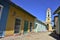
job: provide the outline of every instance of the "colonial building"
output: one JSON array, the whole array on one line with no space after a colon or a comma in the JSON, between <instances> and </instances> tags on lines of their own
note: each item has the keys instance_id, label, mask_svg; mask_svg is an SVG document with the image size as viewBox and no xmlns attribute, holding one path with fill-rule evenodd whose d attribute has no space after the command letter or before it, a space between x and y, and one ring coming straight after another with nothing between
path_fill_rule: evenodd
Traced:
<instances>
[{"instance_id":1,"label":"colonial building","mask_svg":"<svg viewBox=\"0 0 60 40\"><path fill-rule=\"evenodd\" d=\"M59 33L59 25L58 16L56 16L54 17L54 21L55 29L56 33Z\"/></svg>"},{"instance_id":2,"label":"colonial building","mask_svg":"<svg viewBox=\"0 0 60 40\"><path fill-rule=\"evenodd\" d=\"M57 14L59 14L53 18L55 18L54 21L55 19L54 23L56 27L56 33L60 35L60 6L55 10L54 15Z\"/></svg>"},{"instance_id":3,"label":"colonial building","mask_svg":"<svg viewBox=\"0 0 60 40\"><path fill-rule=\"evenodd\" d=\"M12 2L8 0L0 0L0 37L8 36L16 34L14 35L18 35L22 33L27 33L32 31L34 27L34 22L36 18L36 17L26 11Z\"/></svg>"},{"instance_id":4,"label":"colonial building","mask_svg":"<svg viewBox=\"0 0 60 40\"><path fill-rule=\"evenodd\" d=\"M51 9L49 8L47 9L46 18L46 23L48 31L52 31L52 27L51 20Z\"/></svg>"},{"instance_id":5,"label":"colonial building","mask_svg":"<svg viewBox=\"0 0 60 40\"><path fill-rule=\"evenodd\" d=\"M35 22L34 32L46 32L47 30L47 25L41 21L36 19Z\"/></svg>"}]
</instances>

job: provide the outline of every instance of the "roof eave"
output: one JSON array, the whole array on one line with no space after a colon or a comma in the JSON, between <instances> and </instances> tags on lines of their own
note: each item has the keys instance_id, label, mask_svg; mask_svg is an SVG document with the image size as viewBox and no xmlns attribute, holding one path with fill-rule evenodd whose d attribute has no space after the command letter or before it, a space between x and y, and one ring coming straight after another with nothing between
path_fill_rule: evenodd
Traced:
<instances>
[{"instance_id":1,"label":"roof eave","mask_svg":"<svg viewBox=\"0 0 60 40\"><path fill-rule=\"evenodd\" d=\"M53 15L58 14L58 13L60 10L60 5L55 11L53 14Z\"/></svg>"},{"instance_id":2,"label":"roof eave","mask_svg":"<svg viewBox=\"0 0 60 40\"><path fill-rule=\"evenodd\" d=\"M19 6L9 0L7 1L8 0L4 0L7 2L11 5L15 5L13 6L19 8L27 13L31 16L35 18L36 18L36 17L25 10Z\"/></svg>"}]
</instances>

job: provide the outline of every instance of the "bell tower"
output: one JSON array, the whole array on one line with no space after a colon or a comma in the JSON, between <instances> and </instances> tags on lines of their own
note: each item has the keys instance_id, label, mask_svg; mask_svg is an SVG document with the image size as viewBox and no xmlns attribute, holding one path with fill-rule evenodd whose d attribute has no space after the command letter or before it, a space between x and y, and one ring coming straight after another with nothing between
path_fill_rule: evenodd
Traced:
<instances>
[{"instance_id":1,"label":"bell tower","mask_svg":"<svg viewBox=\"0 0 60 40\"><path fill-rule=\"evenodd\" d=\"M46 23L48 31L52 31L51 19L51 12L50 8L48 8L46 14Z\"/></svg>"}]
</instances>

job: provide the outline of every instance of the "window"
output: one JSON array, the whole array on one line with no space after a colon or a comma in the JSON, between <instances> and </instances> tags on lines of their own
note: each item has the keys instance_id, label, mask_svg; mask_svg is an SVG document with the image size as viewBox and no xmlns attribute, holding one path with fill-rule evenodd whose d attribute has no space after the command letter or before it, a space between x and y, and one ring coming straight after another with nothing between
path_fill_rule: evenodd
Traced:
<instances>
[{"instance_id":1,"label":"window","mask_svg":"<svg viewBox=\"0 0 60 40\"><path fill-rule=\"evenodd\" d=\"M1 20L1 16L3 7L4 6L0 5L0 18Z\"/></svg>"},{"instance_id":2,"label":"window","mask_svg":"<svg viewBox=\"0 0 60 40\"><path fill-rule=\"evenodd\" d=\"M36 26L37 28L37 23Z\"/></svg>"},{"instance_id":3,"label":"window","mask_svg":"<svg viewBox=\"0 0 60 40\"><path fill-rule=\"evenodd\" d=\"M47 29L48 31L49 24L47 24Z\"/></svg>"},{"instance_id":4,"label":"window","mask_svg":"<svg viewBox=\"0 0 60 40\"><path fill-rule=\"evenodd\" d=\"M50 20L49 17L48 20Z\"/></svg>"},{"instance_id":5,"label":"window","mask_svg":"<svg viewBox=\"0 0 60 40\"><path fill-rule=\"evenodd\" d=\"M30 21L30 33L32 30L32 23Z\"/></svg>"},{"instance_id":6,"label":"window","mask_svg":"<svg viewBox=\"0 0 60 40\"><path fill-rule=\"evenodd\" d=\"M30 26L32 26L32 23L30 21Z\"/></svg>"},{"instance_id":7,"label":"window","mask_svg":"<svg viewBox=\"0 0 60 40\"><path fill-rule=\"evenodd\" d=\"M49 18L49 15L48 16Z\"/></svg>"},{"instance_id":8,"label":"window","mask_svg":"<svg viewBox=\"0 0 60 40\"><path fill-rule=\"evenodd\" d=\"M19 33L20 27L21 20L16 18L15 23L14 33Z\"/></svg>"},{"instance_id":9,"label":"window","mask_svg":"<svg viewBox=\"0 0 60 40\"><path fill-rule=\"evenodd\" d=\"M48 18L49 16L49 11L48 13Z\"/></svg>"},{"instance_id":10,"label":"window","mask_svg":"<svg viewBox=\"0 0 60 40\"><path fill-rule=\"evenodd\" d=\"M36 23L34 28L35 30L38 25L39 24L37 24Z\"/></svg>"}]
</instances>

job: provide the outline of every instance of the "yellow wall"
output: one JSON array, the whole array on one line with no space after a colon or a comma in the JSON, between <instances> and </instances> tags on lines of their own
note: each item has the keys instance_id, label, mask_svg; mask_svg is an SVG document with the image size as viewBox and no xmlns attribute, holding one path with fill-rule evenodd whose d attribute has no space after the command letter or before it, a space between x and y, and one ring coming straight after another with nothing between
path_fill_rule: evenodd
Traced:
<instances>
[{"instance_id":1,"label":"yellow wall","mask_svg":"<svg viewBox=\"0 0 60 40\"><path fill-rule=\"evenodd\" d=\"M52 18L48 17L46 19L47 24L49 24L48 29L48 31L52 31L51 19ZM49 20L48 21L48 19L49 19Z\"/></svg>"},{"instance_id":2,"label":"yellow wall","mask_svg":"<svg viewBox=\"0 0 60 40\"><path fill-rule=\"evenodd\" d=\"M26 20L30 23L31 21L33 24L32 26L34 27L34 20L36 19L28 14L25 14L27 13L22 10L18 9L15 7L10 5L10 10L8 16L6 27L6 31L5 34L6 36L11 35L15 34L14 33L15 20L16 17L21 19L21 21L20 32L23 33L24 24L24 20ZM16 13L15 16L12 14ZM30 28L30 25L28 23L29 27L28 28ZM27 29L29 30L31 29Z\"/></svg>"}]
</instances>

